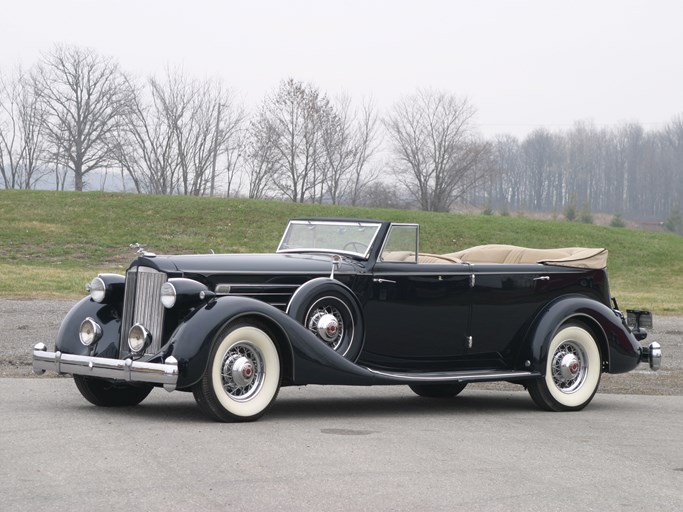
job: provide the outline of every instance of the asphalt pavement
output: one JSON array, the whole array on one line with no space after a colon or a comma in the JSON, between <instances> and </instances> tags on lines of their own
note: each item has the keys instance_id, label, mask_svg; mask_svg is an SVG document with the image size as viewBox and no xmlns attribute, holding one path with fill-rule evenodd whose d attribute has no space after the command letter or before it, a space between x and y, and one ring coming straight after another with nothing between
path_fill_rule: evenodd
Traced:
<instances>
[{"instance_id":1,"label":"asphalt pavement","mask_svg":"<svg viewBox=\"0 0 683 512\"><path fill-rule=\"evenodd\" d=\"M683 507L683 396L597 395L589 407L579 413L547 413L536 409L525 392L468 390L453 400L423 399L412 394L406 386L369 388L322 386L283 389L272 409L255 424L221 424L205 420L190 394L156 390L139 406L125 409L99 408L86 403L69 378L0 379L0 493L3 512L31 510L67 511L104 509L110 512L137 510L338 511L488 511L680 511Z\"/></svg>"},{"instance_id":2,"label":"asphalt pavement","mask_svg":"<svg viewBox=\"0 0 683 512\"><path fill-rule=\"evenodd\" d=\"M190 394L156 389L140 406L122 409L100 408L90 405L79 394L71 378L33 376L30 365L31 348L39 340L51 345L61 322L74 301L0 300L0 378L0 393L0 511L41 510L222 510L307 510L552 511L683 510L683 318L657 316L651 339L664 347L664 364L659 373L643 367L626 375L604 376L599 392L586 410L576 413L548 413L537 410L527 393L505 384L472 385L452 401L417 398L406 386L361 388L332 386L283 389L271 410L257 422L246 424L218 424L205 419Z\"/></svg>"},{"instance_id":3,"label":"asphalt pavement","mask_svg":"<svg viewBox=\"0 0 683 512\"><path fill-rule=\"evenodd\" d=\"M657 317L651 338L664 346L664 366L660 372L651 372L645 367L629 374L603 377L599 393L585 410L577 413L545 413L536 408L527 394L508 384L471 385L455 400L433 400L416 397L406 386L365 388L328 386L283 389L271 410L255 424L219 424L205 419L190 394L157 389L138 407L118 409L91 406L79 394L71 378L31 376L30 349L39 340L51 345L60 323L74 301L0 301L0 377L0 394L0 511L61 510L247 510L500 511L514 510L683 511L683 318Z\"/></svg>"}]
</instances>

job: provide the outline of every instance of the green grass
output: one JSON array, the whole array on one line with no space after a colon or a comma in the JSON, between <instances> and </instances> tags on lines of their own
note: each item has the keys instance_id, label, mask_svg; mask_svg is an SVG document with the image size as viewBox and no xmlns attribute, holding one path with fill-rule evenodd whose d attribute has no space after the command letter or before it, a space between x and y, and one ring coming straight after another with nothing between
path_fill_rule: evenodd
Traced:
<instances>
[{"instance_id":1,"label":"green grass","mask_svg":"<svg viewBox=\"0 0 683 512\"><path fill-rule=\"evenodd\" d=\"M125 194L2 190L0 194L0 298L75 298L84 295L84 284L99 272L123 272L134 255L128 244L139 242L156 253L185 253L273 252L289 218L301 216L372 218L403 222L416 222L421 224L421 250L425 252L446 253L485 243L499 243L541 248L580 246L609 248L610 285L622 308L633 307L649 308L659 313L682 314L683 307L683 237L671 234L589 225L558 220L535 220L517 217L442 214L425 212L295 204L287 202L208 198L149 196Z\"/></svg>"}]
</instances>

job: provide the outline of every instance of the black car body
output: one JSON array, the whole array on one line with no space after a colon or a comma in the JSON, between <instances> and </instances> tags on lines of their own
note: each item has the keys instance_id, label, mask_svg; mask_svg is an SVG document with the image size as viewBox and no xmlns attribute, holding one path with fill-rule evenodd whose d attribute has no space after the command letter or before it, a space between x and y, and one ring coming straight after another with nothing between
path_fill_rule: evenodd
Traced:
<instances>
[{"instance_id":1,"label":"black car body","mask_svg":"<svg viewBox=\"0 0 683 512\"><path fill-rule=\"evenodd\" d=\"M80 392L95 405L135 405L144 399L154 386L193 392L198 403L209 416L222 421L248 421L263 415L282 386L314 384L357 385L408 384L419 396L454 397L470 382L503 380L523 384L540 407L549 410L580 410L589 403L598 387L601 372L626 373L644 361L657 370L662 354L658 344L641 347L649 312L637 311L631 326L610 295L604 249L570 249L538 250L507 246L480 246L448 255L420 254L418 225L351 219L291 219L276 254L158 256L141 250L125 275L101 274L89 284L90 295L74 306L62 323L53 353L41 342L33 350L35 372L50 370L73 375Z\"/></svg>"}]
</instances>

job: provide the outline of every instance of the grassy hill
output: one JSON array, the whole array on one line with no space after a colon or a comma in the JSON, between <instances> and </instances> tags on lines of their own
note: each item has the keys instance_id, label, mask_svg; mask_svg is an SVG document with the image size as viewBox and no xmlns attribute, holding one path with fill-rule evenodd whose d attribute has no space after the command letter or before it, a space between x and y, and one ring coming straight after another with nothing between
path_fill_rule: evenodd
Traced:
<instances>
[{"instance_id":1,"label":"grassy hill","mask_svg":"<svg viewBox=\"0 0 683 512\"><path fill-rule=\"evenodd\" d=\"M156 253L184 253L273 252L289 217L304 216L371 218L421 224L421 251L445 253L484 243L500 243L542 248L577 246L606 247L610 250L609 269L612 289L622 308L633 307L649 308L659 313L683 314L683 236L622 228L603 227L562 221L476 215L457 215L410 211L358 208L237 199L147 196L124 194L1 190L0 195L0 298L75 298L84 295L84 284L99 272L123 272L134 255L128 244L139 242Z\"/></svg>"}]
</instances>

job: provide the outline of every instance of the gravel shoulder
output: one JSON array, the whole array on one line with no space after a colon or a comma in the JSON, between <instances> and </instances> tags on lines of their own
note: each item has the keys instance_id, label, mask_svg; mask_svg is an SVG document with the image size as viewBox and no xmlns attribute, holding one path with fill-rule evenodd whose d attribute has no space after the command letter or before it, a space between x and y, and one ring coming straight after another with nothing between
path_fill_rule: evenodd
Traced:
<instances>
[{"instance_id":1,"label":"gravel shoulder","mask_svg":"<svg viewBox=\"0 0 683 512\"><path fill-rule=\"evenodd\" d=\"M75 302L71 300L18 300L0 299L0 377L35 377L32 371L31 362L32 347L38 342L43 342L52 347L62 320ZM656 341L662 345L663 353L662 368L657 372L651 372L645 363L633 372L617 375L603 374L599 392L606 393L656 395L683 395L683 317L667 316L655 316L654 327L645 343ZM473 384L479 389L520 389L519 386L503 383Z\"/></svg>"}]
</instances>

